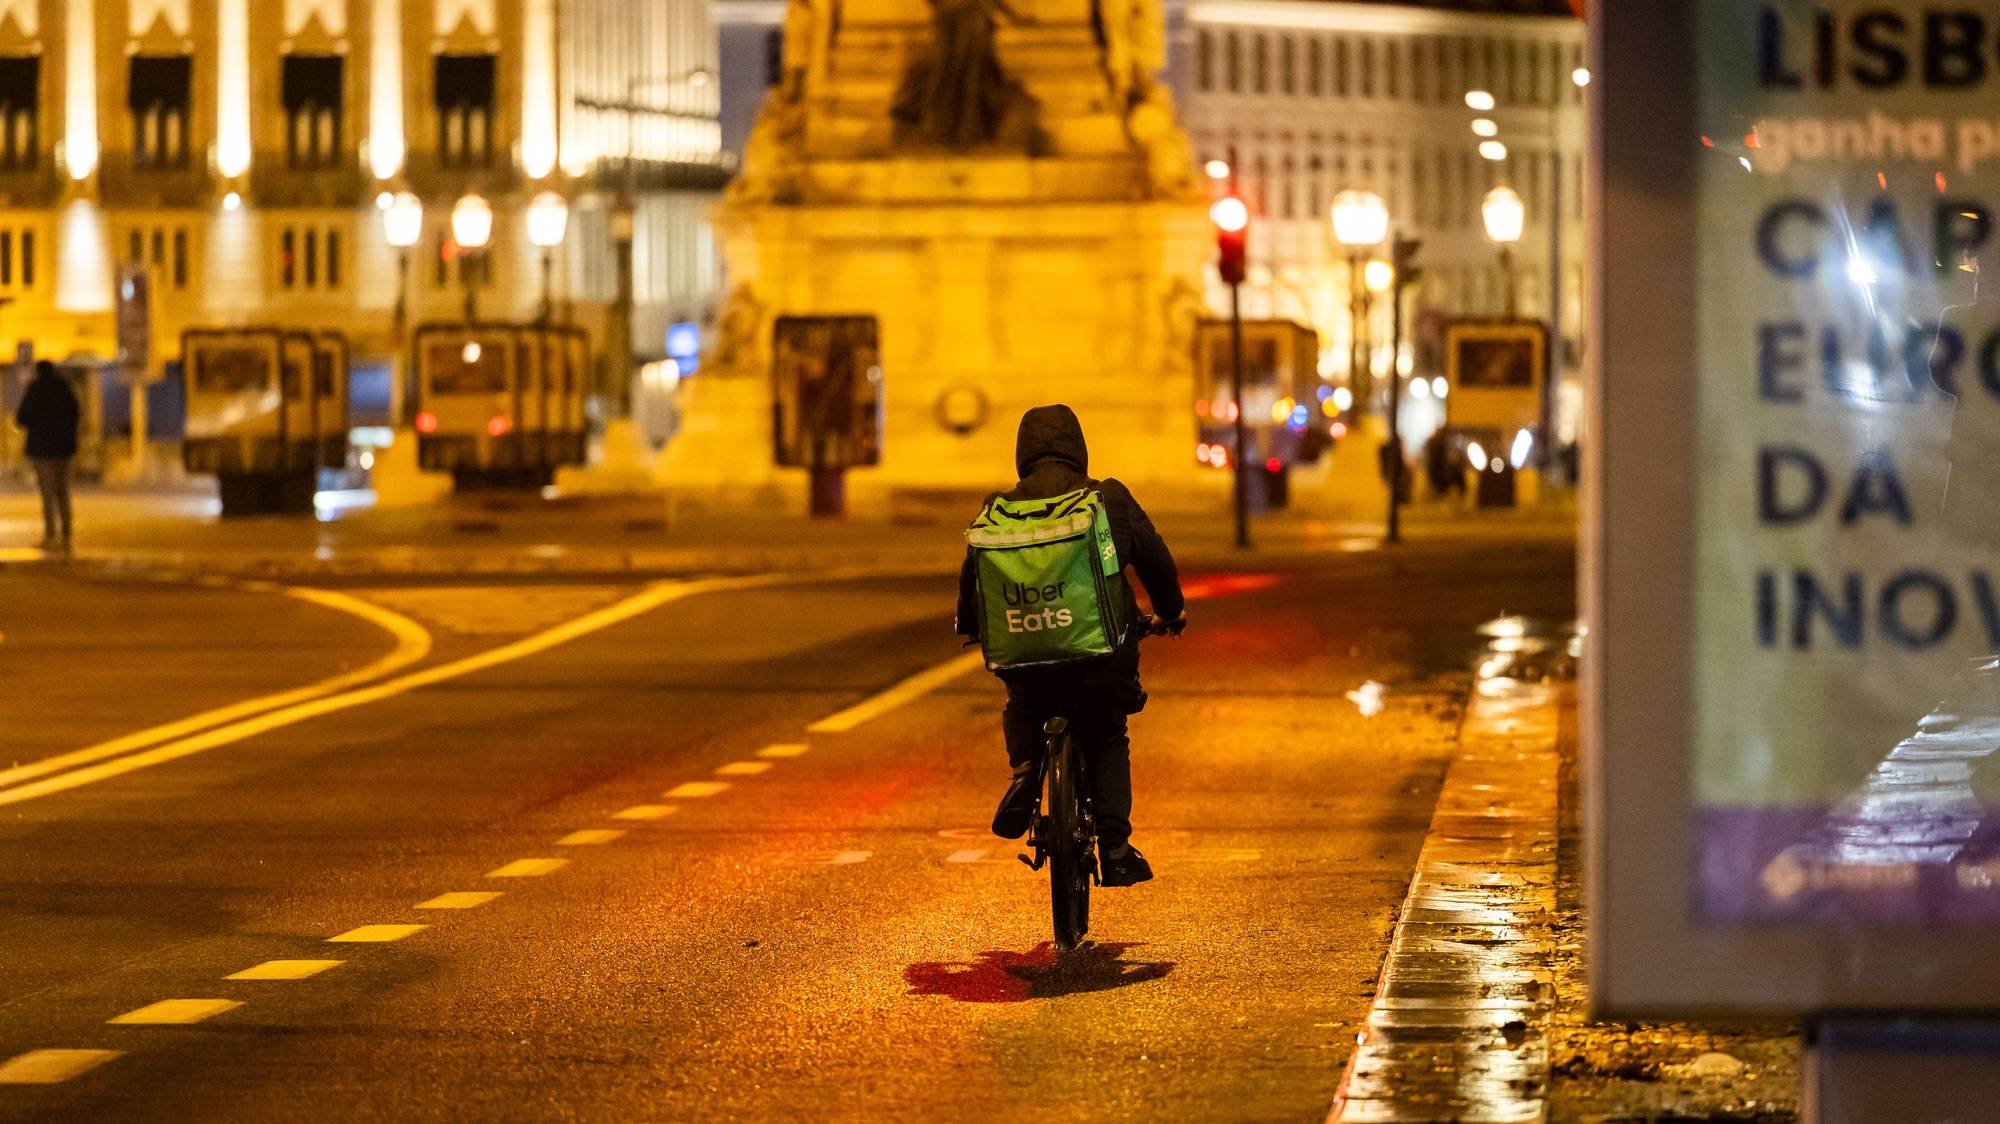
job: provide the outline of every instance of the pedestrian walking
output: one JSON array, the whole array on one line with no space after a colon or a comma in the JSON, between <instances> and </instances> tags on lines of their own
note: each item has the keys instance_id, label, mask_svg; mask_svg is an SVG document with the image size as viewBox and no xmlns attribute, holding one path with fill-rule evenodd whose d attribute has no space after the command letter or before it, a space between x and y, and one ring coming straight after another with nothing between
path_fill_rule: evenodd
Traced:
<instances>
[{"instance_id":1,"label":"pedestrian walking","mask_svg":"<svg viewBox=\"0 0 2000 1124\"><path fill-rule=\"evenodd\" d=\"M75 391L49 360L38 361L35 376L28 385L16 414L16 422L27 432L25 450L35 472L41 496L45 533L42 548L66 552L70 547L72 527L70 487L71 464L78 450L78 434L81 410Z\"/></svg>"}]
</instances>

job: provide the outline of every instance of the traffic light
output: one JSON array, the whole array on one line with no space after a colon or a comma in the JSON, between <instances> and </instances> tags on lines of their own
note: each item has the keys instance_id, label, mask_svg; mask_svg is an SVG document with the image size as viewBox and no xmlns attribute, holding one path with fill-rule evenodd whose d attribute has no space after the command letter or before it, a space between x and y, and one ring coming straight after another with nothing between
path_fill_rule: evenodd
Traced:
<instances>
[{"instance_id":1,"label":"traffic light","mask_svg":"<svg viewBox=\"0 0 2000 1124\"><path fill-rule=\"evenodd\" d=\"M1232 194L1217 199L1211 206L1210 217L1215 227L1219 254L1218 267L1221 279L1232 286L1243 282L1246 274L1246 246L1249 221L1249 212L1243 200Z\"/></svg>"}]
</instances>

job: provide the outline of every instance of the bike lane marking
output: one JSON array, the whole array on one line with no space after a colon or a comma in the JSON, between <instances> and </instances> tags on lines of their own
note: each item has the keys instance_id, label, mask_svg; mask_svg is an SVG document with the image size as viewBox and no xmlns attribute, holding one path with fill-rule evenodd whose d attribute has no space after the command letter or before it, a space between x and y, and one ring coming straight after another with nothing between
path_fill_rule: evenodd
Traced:
<instances>
[{"instance_id":1,"label":"bike lane marking","mask_svg":"<svg viewBox=\"0 0 2000 1124\"><path fill-rule=\"evenodd\" d=\"M984 666L984 655L978 651L969 651L914 675L863 701L812 723L806 729L812 733L836 733L849 731L870 720L924 696L976 668Z\"/></svg>"},{"instance_id":2,"label":"bike lane marking","mask_svg":"<svg viewBox=\"0 0 2000 1124\"><path fill-rule=\"evenodd\" d=\"M250 592L275 592L360 618L385 630L396 641L392 651L366 666L301 687L255 697L122 736L84 748L0 770L0 788L85 765L263 713L332 694L378 679L425 658L432 646L432 635L414 620L392 610L354 596L333 591L300 587L278 587L260 583L246 583L231 587Z\"/></svg>"},{"instance_id":3,"label":"bike lane marking","mask_svg":"<svg viewBox=\"0 0 2000 1124\"><path fill-rule=\"evenodd\" d=\"M26 1052L0 1064L0 1085L35 1085L58 1084L89 1071L121 1055L124 1051L99 1049L45 1048Z\"/></svg>"}]
</instances>

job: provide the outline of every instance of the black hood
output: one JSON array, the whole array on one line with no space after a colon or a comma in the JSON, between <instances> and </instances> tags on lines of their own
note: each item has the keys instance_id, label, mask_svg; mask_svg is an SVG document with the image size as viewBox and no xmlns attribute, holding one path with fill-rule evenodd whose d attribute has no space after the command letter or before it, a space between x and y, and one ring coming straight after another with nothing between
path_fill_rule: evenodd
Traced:
<instances>
[{"instance_id":1,"label":"black hood","mask_svg":"<svg viewBox=\"0 0 2000 1124\"><path fill-rule=\"evenodd\" d=\"M1017 436L1016 455L1017 474L1027 477L1037 462L1052 458L1062 461L1079 473L1087 474L1088 462L1087 448L1079 420L1073 410L1066 405L1056 404L1032 408L1023 415Z\"/></svg>"}]
</instances>

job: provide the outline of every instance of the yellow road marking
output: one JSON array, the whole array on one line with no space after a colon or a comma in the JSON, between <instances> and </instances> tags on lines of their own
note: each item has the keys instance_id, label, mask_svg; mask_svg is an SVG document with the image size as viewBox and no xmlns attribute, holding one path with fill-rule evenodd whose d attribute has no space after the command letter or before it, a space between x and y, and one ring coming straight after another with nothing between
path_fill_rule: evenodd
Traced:
<instances>
[{"instance_id":1,"label":"yellow road marking","mask_svg":"<svg viewBox=\"0 0 2000 1124\"><path fill-rule=\"evenodd\" d=\"M758 775L772 768L772 762L766 761L741 761L726 764L715 770L717 775L739 776Z\"/></svg>"},{"instance_id":2,"label":"yellow road marking","mask_svg":"<svg viewBox=\"0 0 2000 1124\"><path fill-rule=\"evenodd\" d=\"M803 743L785 743L767 746L757 752L757 757L770 758L789 758L801 756L809 750L810 746Z\"/></svg>"},{"instance_id":3,"label":"yellow road marking","mask_svg":"<svg viewBox=\"0 0 2000 1124\"><path fill-rule=\"evenodd\" d=\"M341 593L319 589L267 587L273 591L363 618L390 633L397 643L390 653L366 666L304 687L249 699L67 753L0 770L0 788L88 764L255 715L332 694L376 679L422 659L430 650L432 638L420 625L404 616L364 600ZM8 802L9 793L0 793L0 802Z\"/></svg>"},{"instance_id":4,"label":"yellow road marking","mask_svg":"<svg viewBox=\"0 0 2000 1124\"><path fill-rule=\"evenodd\" d=\"M0 1064L0 1084L57 1084L86 1072L120 1055L120 1050L52 1048L29 1051Z\"/></svg>"},{"instance_id":5,"label":"yellow road marking","mask_svg":"<svg viewBox=\"0 0 2000 1124\"><path fill-rule=\"evenodd\" d=\"M845 732L920 697L977 668L984 666L982 652L971 651L914 675L870 698L811 724L806 728L813 733Z\"/></svg>"},{"instance_id":6,"label":"yellow road marking","mask_svg":"<svg viewBox=\"0 0 2000 1124\"><path fill-rule=\"evenodd\" d=\"M970 848L956 851L945 860L950 863L975 863L981 861L988 852L988 848Z\"/></svg>"},{"instance_id":7,"label":"yellow road marking","mask_svg":"<svg viewBox=\"0 0 2000 1124\"><path fill-rule=\"evenodd\" d=\"M781 575L754 578L657 583L629 598L540 633L488 651L404 675L388 681L291 705L150 749L0 791L0 807L106 779L238 741L312 718L379 701L530 656L696 593L774 583Z\"/></svg>"},{"instance_id":8,"label":"yellow road marking","mask_svg":"<svg viewBox=\"0 0 2000 1124\"><path fill-rule=\"evenodd\" d=\"M668 805L646 804L629 807L614 814L613 818L627 820L654 820L664 818L677 810L674 806Z\"/></svg>"},{"instance_id":9,"label":"yellow road marking","mask_svg":"<svg viewBox=\"0 0 2000 1124\"><path fill-rule=\"evenodd\" d=\"M172 999L159 1001L107 1020L109 1025L186 1025L196 1023L242 1006L240 1001L217 998L202 999Z\"/></svg>"},{"instance_id":10,"label":"yellow road marking","mask_svg":"<svg viewBox=\"0 0 2000 1124\"><path fill-rule=\"evenodd\" d=\"M558 858L531 858L515 860L488 873L487 878L504 878L537 877L550 873L566 865L569 860Z\"/></svg>"},{"instance_id":11,"label":"yellow road marking","mask_svg":"<svg viewBox=\"0 0 2000 1124\"><path fill-rule=\"evenodd\" d=\"M270 980L287 981L305 979L342 964L343 960L311 959L280 959L268 961L224 977L228 980Z\"/></svg>"},{"instance_id":12,"label":"yellow road marking","mask_svg":"<svg viewBox=\"0 0 2000 1124\"><path fill-rule=\"evenodd\" d=\"M695 781L681 784L662 794L668 799L679 799L702 798L721 793L730 787L729 782L705 781Z\"/></svg>"},{"instance_id":13,"label":"yellow road marking","mask_svg":"<svg viewBox=\"0 0 2000 1124\"><path fill-rule=\"evenodd\" d=\"M626 832L621 829L584 829L570 833L557 841L558 846L596 845L609 843L623 836Z\"/></svg>"},{"instance_id":14,"label":"yellow road marking","mask_svg":"<svg viewBox=\"0 0 2000 1124\"><path fill-rule=\"evenodd\" d=\"M829 860L829 865L844 865L855 864L865 861L871 856L872 852L864 850L858 851L840 851Z\"/></svg>"},{"instance_id":15,"label":"yellow road marking","mask_svg":"<svg viewBox=\"0 0 2000 1124\"><path fill-rule=\"evenodd\" d=\"M487 903L502 895L498 891L485 891L483 892L447 892L419 904L414 908L423 909L470 909Z\"/></svg>"},{"instance_id":16,"label":"yellow road marking","mask_svg":"<svg viewBox=\"0 0 2000 1124\"><path fill-rule=\"evenodd\" d=\"M400 940L426 928L424 924L374 924L357 927L328 939L329 943L386 943Z\"/></svg>"}]
</instances>

